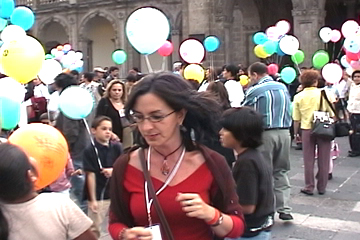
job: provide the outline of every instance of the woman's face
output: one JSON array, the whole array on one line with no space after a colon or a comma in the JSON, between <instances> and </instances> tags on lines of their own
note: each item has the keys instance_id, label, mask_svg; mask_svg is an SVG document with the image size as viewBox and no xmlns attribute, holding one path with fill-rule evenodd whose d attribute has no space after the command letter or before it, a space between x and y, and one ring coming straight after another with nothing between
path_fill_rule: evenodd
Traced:
<instances>
[{"instance_id":1,"label":"woman's face","mask_svg":"<svg viewBox=\"0 0 360 240\"><path fill-rule=\"evenodd\" d=\"M182 123L184 119L185 115L184 111L174 112L174 109L167 105L165 101L156 95L152 93L148 93L141 96L137 99L133 109L134 117L138 119L137 123L139 131L149 145L153 147L157 147L165 145L178 140L180 137L180 132L179 127Z\"/></svg>"},{"instance_id":2,"label":"woman's face","mask_svg":"<svg viewBox=\"0 0 360 240\"><path fill-rule=\"evenodd\" d=\"M222 128L219 133L220 137L220 141L223 147L234 149L240 144L238 142L230 131L224 128Z\"/></svg>"},{"instance_id":3,"label":"woman's face","mask_svg":"<svg viewBox=\"0 0 360 240\"><path fill-rule=\"evenodd\" d=\"M115 85L114 83L110 90L110 98L114 99L115 100L120 100L123 94L123 86L121 84L117 83Z\"/></svg>"}]
</instances>

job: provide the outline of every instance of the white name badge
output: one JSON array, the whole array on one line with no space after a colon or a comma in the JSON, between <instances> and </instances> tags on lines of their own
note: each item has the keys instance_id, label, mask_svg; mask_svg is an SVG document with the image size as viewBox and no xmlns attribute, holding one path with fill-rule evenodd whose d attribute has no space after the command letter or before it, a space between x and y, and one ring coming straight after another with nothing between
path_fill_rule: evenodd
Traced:
<instances>
[{"instance_id":1,"label":"white name badge","mask_svg":"<svg viewBox=\"0 0 360 240\"><path fill-rule=\"evenodd\" d=\"M155 240L162 240L161 232L160 229L160 225L158 224L145 228L148 229L152 232L152 239Z\"/></svg>"}]
</instances>

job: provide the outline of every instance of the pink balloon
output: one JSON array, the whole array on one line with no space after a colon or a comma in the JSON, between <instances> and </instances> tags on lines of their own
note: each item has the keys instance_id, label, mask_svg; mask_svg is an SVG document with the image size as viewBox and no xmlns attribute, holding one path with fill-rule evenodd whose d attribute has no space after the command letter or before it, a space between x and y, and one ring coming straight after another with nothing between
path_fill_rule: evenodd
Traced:
<instances>
[{"instance_id":1,"label":"pink balloon","mask_svg":"<svg viewBox=\"0 0 360 240\"><path fill-rule=\"evenodd\" d=\"M355 70L360 70L360 61L351 61L350 64L351 67Z\"/></svg>"},{"instance_id":2,"label":"pink balloon","mask_svg":"<svg viewBox=\"0 0 360 240\"><path fill-rule=\"evenodd\" d=\"M276 75L274 74L278 73L279 68L278 65L273 63L273 64L268 65L267 70L268 68L268 73L271 75Z\"/></svg>"},{"instance_id":3,"label":"pink balloon","mask_svg":"<svg viewBox=\"0 0 360 240\"><path fill-rule=\"evenodd\" d=\"M167 39L163 46L158 49L159 56L160 55L164 57L169 56L173 51L173 44L169 41Z\"/></svg>"},{"instance_id":4,"label":"pink balloon","mask_svg":"<svg viewBox=\"0 0 360 240\"><path fill-rule=\"evenodd\" d=\"M204 59L205 53L205 49L202 43L199 41L195 39L188 39L183 42L182 43L180 46L179 52L182 59L186 62L192 64L190 63L195 63L199 64Z\"/></svg>"},{"instance_id":5,"label":"pink balloon","mask_svg":"<svg viewBox=\"0 0 360 240\"><path fill-rule=\"evenodd\" d=\"M360 52L358 53L354 53L347 51L346 52L346 57L351 60L355 60L356 61L360 59Z\"/></svg>"},{"instance_id":6,"label":"pink balloon","mask_svg":"<svg viewBox=\"0 0 360 240\"><path fill-rule=\"evenodd\" d=\"M278 28L274 26L272 26L267 29L266 30L266 34L268 38L269 39L275 41L277 41L281 35L281 34Z\"/></svg>"},{"instance_id":7,"label":"pink balloon","mask_svg":"<svg viewBox=\"0 0 360 240\"><path fill-rule=\"evenodd\" d=\"M332 29L332 34L331 41L335 43L336 42L338 42L341 38L341 34L339 30L334 29L333 31Z\"/></svg>"}]
</instances>

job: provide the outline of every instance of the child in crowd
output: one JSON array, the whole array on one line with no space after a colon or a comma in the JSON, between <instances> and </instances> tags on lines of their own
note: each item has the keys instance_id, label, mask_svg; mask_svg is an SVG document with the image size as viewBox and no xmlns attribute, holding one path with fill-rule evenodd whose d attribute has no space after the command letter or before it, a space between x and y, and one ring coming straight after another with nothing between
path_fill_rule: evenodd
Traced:
<instances>
[{"instance_id":1,"label":"child in crowd","mask_svg":"<svg viewBox=\"0 0 360 240\"><path fill-rule=\"evenodd\" d=\"M91 229L99 238L101 233L101 226L108 212L110 203L109 196L109 180L112 175L112 167L114 162L122 153L122 148L119 142L110 142L112 131L112 122L110 118L105 116L99 116L93 120L91 130L94 137L94 143L88 146L84 151L83 166L86 176L85 193L85 197L88 201L88 215L94 222Z\"/></svg>"},{"instance_id":2,"label":"child in crowd","mask_svg":"<svg viewBox=\"0 0 360 240\"><path fill-rule=\"evenodd\" d=\"M91 221L70 199L59 194L51 193L46 193L38 194L34 188L34 184L38 177L35 168L30 160L22 150L17 146L6 143L0 144L0 240L34 239L59 240L66 240L70 239L79 240L96 240L94 234L90 231Z\"/></svg>"}]
</instances>

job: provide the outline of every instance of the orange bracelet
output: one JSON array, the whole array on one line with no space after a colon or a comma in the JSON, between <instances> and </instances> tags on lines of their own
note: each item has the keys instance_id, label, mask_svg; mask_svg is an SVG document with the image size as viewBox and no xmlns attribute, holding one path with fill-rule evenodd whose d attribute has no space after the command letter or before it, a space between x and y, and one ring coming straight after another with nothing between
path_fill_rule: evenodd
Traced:
<instances>
[{"instance_id":1,"label":"orange bracelet","mask_svg":"<svg viewBox=\"0 0 360 240\"><path fill-rule=\"evenodd\" d=\"M216 209L215 210L215 214L214 218L210 221L206 222L208 225L212 225L216 223L217 223L217 222L220 217L220 211Z\"/></svg>"}]
</instances>

